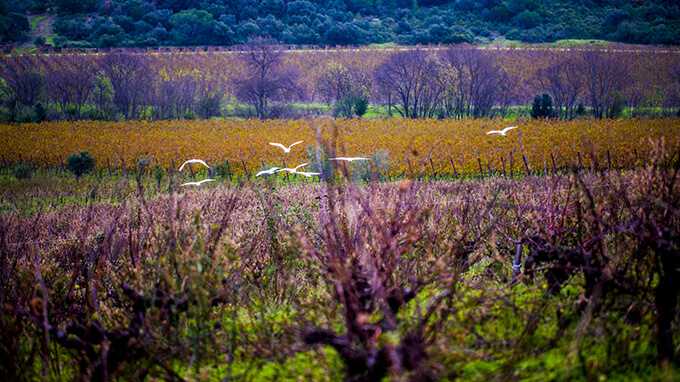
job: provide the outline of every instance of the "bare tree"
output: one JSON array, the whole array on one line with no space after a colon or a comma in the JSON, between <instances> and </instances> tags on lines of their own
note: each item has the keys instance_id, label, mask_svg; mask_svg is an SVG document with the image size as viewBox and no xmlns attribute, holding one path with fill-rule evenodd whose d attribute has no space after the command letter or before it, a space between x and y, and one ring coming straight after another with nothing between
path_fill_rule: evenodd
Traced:
<instances>
[{"instance_id":1,"label":"bare tree","mask_svg":"<svg viewBox=\"0 0 680 382\"><path fill-rule=\"evenodd\" d=\"M346 117L352 117L356 110L356 103L360 100L367 100L370 96L370 79L368 75L354 65L346 65L332 59L326 66L325 71L317 78L317 86L318 90L325 102L329 105L335 104L334 114L340 115Z\"/></svg>"},{"instance_id":2,"label":"bare tree","mask_svg":"<svg viewBox=\"0 0 680 382\"><path fill-rule=\"evenodd\" d=\"M500 68L498 72L499 77L497 82L496 102L500 110L500 115L505 116L509 109L510 105L517 102L517 89L522 79L517 75L512 74Z\"/></svg>"},{"instance_id":3,"label":"bare tree","mask_svg":"<svg viewBox=\"0 0 680 382\"><path fill-rule=\"evenodd\" d=\"M671 65L667 68L668 72L669 80L666 86L666 93L668 94L666 102L666 106L670 109L676 108L676 109L680 108L680 62L675 62L675 64Z\"/></svg>"},{"instance_id":4,"label":"bare tree","mask_svg":"<svg viewBox=\"0 0 680 382\"><path fill-rule=\"evenodd\" d=\"M150 69L145 55L129 53L130 52L117 52L105 55L100 62L101 69L105 76L109 78L114 93L113 102L126 119L128 119L136 117L140 107L151 89L152 73Z\"/></svg>"},{"instance_id":5,"label":"bare tree","mask_svg":"<svg viewBox=\"0 0 680 382\"><path fill-rule=\"evenodd\" d=\"M156 83L153 101L155 118L163 119L182 118L189 112L194 109L195 103L195 96L198 84L191 76L185 76L175 75L170 77L161 79Z\"/></svg>"},{"instance_id":6,"label":"bare tree","mask_svg":"<svg viewBox=\"0 0 680 382\"><path fill-rule=\"evenodd\" d=\"M92 62L83 55L76 54L72 55L63 55L56 59L49 69L47 75L46 88L51 99L60 106L62 110L66 110L68 105L75 105L75 113L74 117L78 118L81 114L82 107L87 101L95 86L95 72L93 69Z\"/></svg>"},{"instance_id":7,"label":"bare tree","mask_svg":"<svg viewBox=\"0 0 680 382\"><path fill-rule=\"evenodd\" d=\"M491 54L468 45L456 45L443 52L441 59L446 69L448 82L447 91L447 110L449 115L462 118L471 116L477 118L490 115L496 100L498 90L497 86L501 75L500 69L494 63Z\"/></svg>"},{"instance_id":8,"label":"bare tree","mask_svg":"<svg viewBox=\"0 0 680 382\"><path fill-rule=\"evenodd\" d=\"M242 57L246 68L246 75L242 78L234 79L237 99L253 107L257 118L263 119L274 117L280 112L283 106L292 100L302 98L302 91L297 82L299 75L292 67L284 65L282 48L269 39L258 37L249 39L244 48L245 52Z\"/></svg>"},{"instance_id":9,"label":"bare tree","mask_svg":"<svg viewBox=\"0 0 680 382\"><path fill-rule=\"evenodd\" d=\"M588 99L593 111L593 115L599 118L610 115L611 108L618 100L621 96L630 82L630 76L626 65L615 52L599 51L587 51L582 53L580 66L584 77L585 88Z\"/></svg>"},{"instance_id":10,"label":"bare tree","mask_svg":"<svg viewBox=\"0 0 680 382\"><path fill-rule=\"evenodd\" d=\"M319 92L327 104L331 104L337 102L349 93L355 88L355 79L351 70L341 63L333 60L326 65L325 71L318 77L317 86Z\"/></svg>"},{"instance_id":11,"label":"bare tree","mask_svg":"<svg viewBox=\"0 0 680 382\"><path fill-rule=\"evenodd\" d=\"M439 77L439 67L436 61L423 50L417 49L392 54L385 62L376 69L375 80L385 98L396 98L401 106L396 108L399 114L408 118L429 117L433 116L437 106L440 102L444 94Z\"/></svg>"},{"instance_id":12,"label":"bare tree","mask_svg":"<svg viewBox=\"0 0 680 382\"><path fill-rule=\"evenodd\" d=\"M35 103L44 98L45 90L45 75L29 58L23 56L19 57L10 57L2 58L0 62L0 76L5 81L0 88L3 101L6 102L12 113L16 113L21 106L33 106Z\"/></svg>"},{"instance_id":13,"label":"bare tree","mask_svg":"<svg viewBox=\"0 0 680 382\"><path fill-rule=\"evenodd\" d=\"M583 88L583 81L582 76L574 60L570 58L566 58L544 69L539 72L539 81L542 88L553 96L554 105L557 111L559 117L573 118L574 109L581 95Z\"/></svg>"}]
</instances>

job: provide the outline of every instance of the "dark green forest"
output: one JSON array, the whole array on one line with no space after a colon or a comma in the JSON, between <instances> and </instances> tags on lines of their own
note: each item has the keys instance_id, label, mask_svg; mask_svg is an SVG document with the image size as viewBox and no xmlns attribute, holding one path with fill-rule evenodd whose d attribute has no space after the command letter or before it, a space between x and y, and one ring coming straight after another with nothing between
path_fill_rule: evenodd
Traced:
<instances>
[{"instance_id":1,"label":"dark green forest","mask_svg":"<svg viewBox=\"0 0 680 382\"><path fill-rule=\"evenodd\" d=\"M87 47L97 48L120 47L234 45L242 43L252 36L267 36L283 44L333 46L397 43L402 45L467 43L489 43L501 39L533 43L543 43L566 39L597 39L625 43L675 45L680 44L680 8L673 0L587 0L573 1L551 0L330 0L98 0L0 0L0 34L3 42L19 42L26 39L30 29L25 15L58 14L53 26L55 47Z\"/></svg>"}]
</instances>

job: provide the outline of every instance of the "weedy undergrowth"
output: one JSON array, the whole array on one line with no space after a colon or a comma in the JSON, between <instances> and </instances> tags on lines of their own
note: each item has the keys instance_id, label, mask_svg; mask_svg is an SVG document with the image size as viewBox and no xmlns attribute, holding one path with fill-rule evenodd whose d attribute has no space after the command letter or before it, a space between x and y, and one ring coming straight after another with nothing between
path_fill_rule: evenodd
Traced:
<instances>
[{"instance_id":1,"label":"weedy undergrowth","mask_svg":"<svg viewBox=\"0 0 680 382\"><path fill-rule=\"evenodd\" d=\"M678 266L680 194L678 190L678 147L659 141L653 145L653 160L648 167L631 170L581 171L521 179L498 177L481 180L376 182L358 185L349 173L338 173L338 181L291 185L268 182L229 184L177 194L168 178L168 191L151 193L142 173L97 185L81 178L81 188L63 181L50 189L43 177L41 187L49 195L87 193L82 202L39 204L28 214L16 203L5 203L0 218L0 376L4 380L251 380L268 378L286 380L407 380L622 379L627 378L671 380L678 376ZM31 196L15 189L3 191L3 198L29 203Z\"/></svg>"}]
</instances>

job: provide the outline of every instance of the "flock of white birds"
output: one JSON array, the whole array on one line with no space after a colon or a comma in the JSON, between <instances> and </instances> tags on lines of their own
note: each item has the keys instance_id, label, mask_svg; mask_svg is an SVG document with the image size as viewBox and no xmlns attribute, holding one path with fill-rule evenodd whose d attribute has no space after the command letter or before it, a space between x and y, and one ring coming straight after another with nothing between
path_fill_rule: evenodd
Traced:
<instances>
[{"instance_id":1,"label":"flock of white birds","mask_svg":"<svg viewBox=\"0 0 680 382\"><path fill-rule=\"evenodd\" d=\"M309 164L308 161L293 168L272 167L258 172L254 177L265 176L269 176L284 171L289 173L303 176L308 178L321 175L320 172L299 171L299 169ZM269 142L270 145L281 148L284 152L286 154L290 153L293 146L298 145L304 141L298 141L286 146L280 143L273 142ZM328 159L334 161L345 161L349 162L370 160L370 158L364 157L335 157ZM510 126L512 127L507 127L502 130L492 130L486 133L487 135L492 134L498 134L501 136L507 136L506 134L509 130L516 129L518 126ZM191 159L184 162L178 170L182 171L185 165L195 163L201 164L208 168L210 168L206 162L200 159ZM189 182L181 184L181 186L199 186L205 183L217 181L214 179L207 178L197 182Z\"/></svg>"}]
</instances>

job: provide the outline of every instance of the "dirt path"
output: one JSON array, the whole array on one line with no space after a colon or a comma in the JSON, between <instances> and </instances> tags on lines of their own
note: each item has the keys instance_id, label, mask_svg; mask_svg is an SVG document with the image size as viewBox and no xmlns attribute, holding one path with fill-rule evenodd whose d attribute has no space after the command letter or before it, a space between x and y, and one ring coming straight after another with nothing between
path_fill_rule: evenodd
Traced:
<instances>
[{"instance_id":1,"label":"dirt path","mask_svg":"<svg viewBox=\"0 0 680 382\"><path fill-rule=\"evenodd\" d=\"M41 15L37 15L29 16L29 22L32 26L31 30L29 33L29 40L20 46L25 47L32 46L34 42L37 37L43 37L49 43L54 36L54 34L52 30L52 26L57 15L47 15L43 14Z\"/></svg>"}]
</instances>

